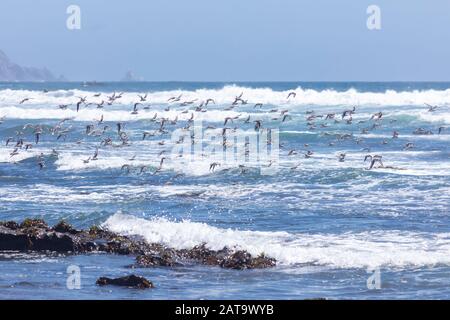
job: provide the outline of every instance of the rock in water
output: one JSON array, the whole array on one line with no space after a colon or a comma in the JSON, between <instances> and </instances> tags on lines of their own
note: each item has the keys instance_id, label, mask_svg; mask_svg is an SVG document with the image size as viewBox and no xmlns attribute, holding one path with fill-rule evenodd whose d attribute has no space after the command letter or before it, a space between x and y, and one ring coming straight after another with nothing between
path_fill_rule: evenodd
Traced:
<instances>
[{"instance_id":1,"label":"rock in water","mask_svg":"<svg viewBox=\"0 0 450 320\"><path fill-rule=\"evenodd\" d=\"M37 228L29 227L18 229L11 229L4 226L0 226L0 250L6 250L27 251L31 250L38 251L72 252L75 251L75 244L73 240L70 236L43 228Z\"/></svg>"},{"instance_id":2,"label":"rock in water","mask_svg":"<svg viewBox=\"0 0 450 320\"><path fill-rule=\"evenodd\" d=\"M52 228L58 232L65 233L76 234L81 232L75 229L69 224L63 220L62 220Z\"/></svg>"},{"instance_id":3,"label":"rock in water","mask_svg":"<svg viewBox=\"0 0 450 320\"><path fill-rule=\"evenodd\" d=\"M218 266L231 269L245 269L266 268L275 266L277 261L264 255L252 256L249 252L225 247L220 250L214 250L207 248L205 244L199 245L189 249L174 249L158 243L148 243L144 239L120 235L102 228L94 226L87 230L77 230L63 220L53 227L48 226L42 219L25 219L21 224L13 221L0 222L0 250L10 250L23 252L36 251L50 251L62 253L81 254L91 252L103 252L124 255L133 255L137 257L135 264L131 267L173 267L183 265L187 263L200 263L204 265Z\"/></svg>"},{"instance_id":4,"label":"rock in water","mask_svg":"<svg viewBox=\"0 0 450 320\"><path fill-rule=\"evenodd\" d=\"M141 255L136 257L136 265L134 266L141 267L147 267L162 266L169 267L176 266L180 265L180 264L176 262L172 256L168 254L163 254L162 256L152 255Z\"/></svg>"},{"instance_id":5,"label":"rock in water","mask_svg":"<svg viewBox=\"0 0 450 320\"><path fill-rule=\"evenodd\" d=\"M115 278L101 277L97 280L96 284L101 286L108 285L123 286L133 288L145 289L150 288L154 288L154 287L153 283L146 279L146 278L134 275L130 275L125 277Z\"/></svg>"}]
</instances>

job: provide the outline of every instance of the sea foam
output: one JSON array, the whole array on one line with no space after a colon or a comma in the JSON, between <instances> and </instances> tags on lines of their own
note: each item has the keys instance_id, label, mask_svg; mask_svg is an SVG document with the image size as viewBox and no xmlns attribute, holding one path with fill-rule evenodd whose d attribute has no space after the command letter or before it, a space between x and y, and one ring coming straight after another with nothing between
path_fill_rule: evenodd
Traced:
<instances>
[{"instance_id":1,"label":"sea foam","mask_svg":"<svg viewBox=\"0 0 450 320\"><path fill-rule=\"evenodd\" d=\"M357 233L351 232L339 234L315 234L279 232L268 232L218 228L204 223L193 222L188 220L178 221L171 221L164 218L155 218L148 220L118 213L107 219L103 226L112 231L127 235L141 235L150 243L162 243L177 249L189 248L204 243L211 249L220 249L226 246L246 250L254 255L264 253L278 260L279 264L284 265L303 264L328 266L338 268L349 268L387 266L395 267L418 266L426 266L440 264L450 265L450 233L426 233L392 230L377 230Z\"/></svg>"}]
</instances>

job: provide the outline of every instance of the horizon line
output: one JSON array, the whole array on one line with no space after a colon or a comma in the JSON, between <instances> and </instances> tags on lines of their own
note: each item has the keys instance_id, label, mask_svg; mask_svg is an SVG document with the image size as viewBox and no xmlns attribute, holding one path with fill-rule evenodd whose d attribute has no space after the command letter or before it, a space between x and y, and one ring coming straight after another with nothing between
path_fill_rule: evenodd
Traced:
<instances>
[{"instance_id":1,"label":"horizon line","mask_svg":"<svg viewBox=\"0 0 450 320\"><path fill-rule=\"evenodd\" d=\"M144 80L134 81L112 80L75 80L57 81L59 80L51 81L4 81L0 80L0 83L10 84L19 83L32 83L36 84L43 83L91 83L95 84L108 83L450 83L450 79L448 80Z\"/></svg>"}]
</instances>

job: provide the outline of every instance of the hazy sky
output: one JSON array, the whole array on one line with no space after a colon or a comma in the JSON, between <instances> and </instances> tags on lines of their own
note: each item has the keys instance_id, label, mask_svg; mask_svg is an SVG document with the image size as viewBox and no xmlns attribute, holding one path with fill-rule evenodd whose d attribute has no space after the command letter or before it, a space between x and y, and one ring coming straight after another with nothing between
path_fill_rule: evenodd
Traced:
<instances>
[{"instance_id":1,"label":"hazy sky","mask_svg":"<svg viewBox=\"0 0 450 320\"><path fill-rule=\"evenodd\" d=\"M339 0L127 0L0 0L0 48L13 60L21 65L47 67L57 75L62 73L71 80L120 80L128 69L148 80L197 80L201 81L290 80L363 80L450 80L450 0ZM381 10L381 30L369 31L366 25L367 6L377 4ZM81 7L81 30L67 30L67 7L73 3Z\"/></svg>"}]
</instances>

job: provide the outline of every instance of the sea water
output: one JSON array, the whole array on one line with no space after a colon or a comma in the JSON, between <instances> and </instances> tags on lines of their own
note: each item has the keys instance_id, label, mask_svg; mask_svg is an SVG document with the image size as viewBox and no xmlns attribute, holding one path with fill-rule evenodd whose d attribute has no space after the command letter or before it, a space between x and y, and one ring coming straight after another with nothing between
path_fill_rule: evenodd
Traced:
<instances>
[{"instance_id":1,"label":"sea water","mask_svg":"<svg viewBox=\"0 0 450 320\"><path fill-rule=\"evenodd\" d=\"M204 243L213 250L226 246L246 250L255 255L262 253L277 259L277 267L261 270L228 270L217 267L190 265L170 268L128 269L134 257L100 254L81 255L29 254L6 252L0 254L0 298L7 299L179 299L298 299L323 297L333 299L449 299L450 292L450 83L212 83L170 82L118 83L0 83L0 182L0 220L21 221L26 218L41 218L52 224L64 219L79 229L98 224L125 235L140 235L150 242L159 242L174 248L189 248ZM210 171L210 161L199 161L183 166L168 158L171 132L188 124L192 114L206 126L223 127L225 117L240 117L226 126L255 131L253 120L261 120L263 128L278 129L280 146L276 174L263 175L253 168L243 170L222 165ZM155 284L155 289L145 291L94 285L99 276L123 276L132 272L144 276ZM123 123L130 145L118 148L100 146L100 141L108 135L117 143L117 122ZM141 139L144 131L156 132L161 124L151 120L156 114L169 122L177 118L177 123L164 125L168 133ZM81 281L79 289L67 287L67 267L79 266ZM372 170L364 159L367 154L381 154L385 169L376 165ZM32 148L11 157L19 133ZM86 136L86 125L109 126L102 136ZM335 113L338 121L316 118L313 126L307 124L307 116ZM341 119L342 111L356 108L351 124ZM36 145L33 129L23 127L41 125L44 132ZM196 112L195 107L208 98L214 99L205 112ZM68 133L59 138L49 132L64 119L60 126ZM79 96L94 104L75 111ZM370 116L381 111L384 115L376 128ZM145 92L147 96L135 115L130 112ZM247 103L228 108L240 93ZM113 92L124 94L111 105L106 103ZM154 174L164 150L167 158L160 171ZM428 135L413 134L417 128L433 131ZM85 162L98 148L98 160ZM282 122L280 110L288 110L289 117ZM168 98L180 96L180 102L170 104ZM425 104L438 105L436 111L429 111ZM129 174L121 167L126 164L132 166ZM376 286L370 285L375 273L378 277ZM38 156L46 162L40 170ZM309 150L314 153L309 159L303 155ZM344 162L338 160L341 153L346 153ZM192 105L179 105L184 101L193 101ZM413 143L413 149L405 148L406 143ZM286 98L293 90L297 97ZM397 131L400 137L393 139L393 131ZM18 103L25 98L32 98L23 104ZM71 104L65 109L58 108L63 104ZM103 99L104 108L96 108ZM6 146L9 137L15 139Z\"/></svg>"}]
</instances>

